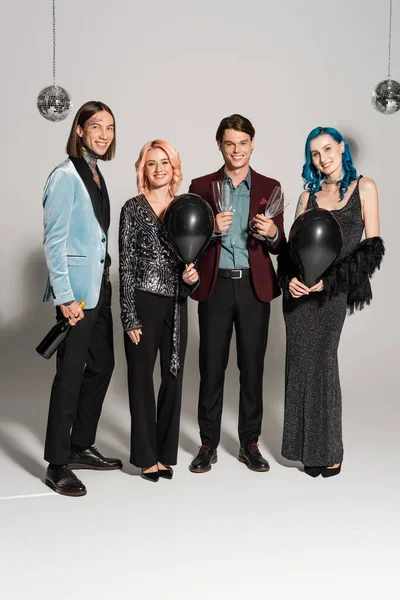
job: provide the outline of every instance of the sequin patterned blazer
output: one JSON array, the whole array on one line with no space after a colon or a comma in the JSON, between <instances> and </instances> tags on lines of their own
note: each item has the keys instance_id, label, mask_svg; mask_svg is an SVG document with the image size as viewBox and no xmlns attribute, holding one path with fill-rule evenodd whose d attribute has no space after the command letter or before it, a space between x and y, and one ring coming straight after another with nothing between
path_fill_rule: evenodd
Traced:
<instances>
[{"instance_id":1,"label":"sequin patterned blazer","mask_svg":"<svg viewBox=\"0 0 400 600\"><path fill-rule=\"evenodd\" d=\"M172 297L176 297L181 301L189 296L194 287L185 284L182 279L184 265L179 259L163 223L156 214L143 194L126 201L121 212L119 236L119 257L121 320L125 331L142 327L140 317L137 313L135 299L135 289L157 294Z\"/></svg>"}]
</instances>

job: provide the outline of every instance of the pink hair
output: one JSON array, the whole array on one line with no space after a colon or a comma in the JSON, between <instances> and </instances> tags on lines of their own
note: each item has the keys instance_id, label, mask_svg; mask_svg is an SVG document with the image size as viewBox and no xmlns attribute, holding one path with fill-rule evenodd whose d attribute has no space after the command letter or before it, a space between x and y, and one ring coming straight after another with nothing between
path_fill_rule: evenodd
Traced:
<instances>
[{"instance_id":1,"label":"pink hair","mask_svg":"<svg viewBox=\"0 0 400 600\"><path fill-rule=\"evenodd\" d=\"M164 151L169 160L173 170L173 176L169 187L169 191L172 197L174 197L182 181L181 163L179 155L169 142L159 139L147 142L140 151L139 157L135 164L135 166L137 177L137 183L138 193L141 194L148 190L148 182L145 173L146 156L148 151L152 149L158 148Z\"/></svg>"}]
</instances>

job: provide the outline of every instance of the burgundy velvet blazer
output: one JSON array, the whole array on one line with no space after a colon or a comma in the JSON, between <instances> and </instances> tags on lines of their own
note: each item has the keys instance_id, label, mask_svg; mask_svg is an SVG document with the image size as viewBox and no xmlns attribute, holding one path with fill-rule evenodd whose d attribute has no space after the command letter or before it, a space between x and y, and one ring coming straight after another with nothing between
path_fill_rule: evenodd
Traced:
<instances>
[{"instance_id":1,"label":"burgundy velvet blazer","mask_svg":"<svg viewBox=\"0 0 400 600\"><path fill-rule=\"evenodd\" d=\"M283 212L273 219L279 231L278 239L275 244L270 244L264 241L258 240L253 236L249 234L247 244L253 284L258 298L264 302L269 302L281 294L280 289L271 259L270 254L278 254L286 242L283 223ZM219 266L221 247L221 236L212 239L209 245L199 258L197 264L200 276L200 284L190 297L200 302L207 300L213 291ZM261 175L251 169L251 186L249 220L257 214L265 211L265 201L269 199L275 187L280 185L278 181ZM212 182L223 179L224 167L216 172L193 180L189 188L189 193L197 194L209 203L216 215L217 210L212 197Z\"/></svg>"}]
</instances>

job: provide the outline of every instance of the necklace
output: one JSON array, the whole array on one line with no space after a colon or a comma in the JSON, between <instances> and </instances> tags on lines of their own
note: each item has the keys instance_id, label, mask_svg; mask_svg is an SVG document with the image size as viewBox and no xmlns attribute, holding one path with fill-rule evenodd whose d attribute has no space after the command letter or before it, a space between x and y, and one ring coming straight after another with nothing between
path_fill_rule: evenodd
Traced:
<instances>
[{"instance_id":1,"label":"necklace","mask_svg":"<svg viewBox=\"0 0 400 600\"><path fill-rule=\"evenodd\" d=\"M323 179L321 183L327 184L329 185L333 185L333 184L337 185L341 183L343 179L344 174L342 170L339 177L340 178L333 180L327 179L326 177Z\"/></svg>"},{"instance_id":2,"label":"necklace","mask_svg":"<svg viewBox=\"0 0 400 600\"><path fill-rule=\"evenodd\" d=\"M329 180L325 178L322 181L322 183L327 184L336 184L336 185L341 183L342 182L342 178L341 178L334 180Z\"/></svg>"}]
</instances>

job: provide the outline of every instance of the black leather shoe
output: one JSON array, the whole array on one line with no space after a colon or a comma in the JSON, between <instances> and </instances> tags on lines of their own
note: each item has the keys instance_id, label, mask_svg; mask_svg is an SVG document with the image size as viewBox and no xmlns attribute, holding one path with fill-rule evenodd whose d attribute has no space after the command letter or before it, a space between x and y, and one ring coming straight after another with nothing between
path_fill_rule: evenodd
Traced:
<instances>
[{"instance_id":1,"label":"black leather shoe","mask_svg":"<svg viewBox=\"0 0 400 600\"><path fill-rule=\"evenodd\" d=\"M47 467L45 482L51 489L60 494L73 497L77 497L86 495L87 491L84 485L68 467L67 465L50 465Z\"/></svg>"},{"instance_id":2,"label":"black leather shoe","mask_svg":"<svg viewBox=\"0 0 400 600\"><path fill-rule=\"evenodd\" d=\"M190 464L189 469L192 473L203 473L207 472L211 470L211 465L216 463L218 459L216 449L213 449L205 445L202 445L199 450L198 454Z\"/></svg>"},{"instance_id":3,"label":"black leather shoe","mask_svg":"<svg viewBox=\"0 0 400 600\"><path fill-rule=\"evenodd\" d=\"M308 466L304 466L304 472L308 475L315 478L316 477L318 477L321 473L323 467L315 466L312 467Z\"/></svg>"},{"instance_id":4,"label":"black leather shoe","mask_svg":"<svg viewBox=\"0 0 400 600\"><path fill-rule=\"evenodd\" d=\"M341 471L341 464L340 462L339 466L334 468L330 467L331 468L326 467L322 467L321 470L321 476L325 478L334 476L338 475Z\"/></svg>"},{"instance_id":5,"label":"black leather shoe","mask_svg":"<svg viewBox=\"0 0 400 600\"><path fill-rule=\"evenodd\" d=\"M151 482L158 482L159 478L159 471L149 472L145 473L142 468L141 477L144 479Z\"/></svg>"},{"instance_id":6,"label":"black leather shoe","mask_svg":"<svg viewBox=\"0 0 400 600\"><path fill-rule=\"evenodd\" d=\"M159 478L170 480L173 478L173 470L170 466L168 469L159 469L158 474L159 474Z\"/></svg>"},{"instance_id":7,"label":"black leather shoe","mask_svg":"<svg viewBox=\"0 0 400 600\"><path fill-rule=\"evenodd\" d=\"M72 448L68 467L71 469L82 469L105 470L114 470L122 468L122 462L116 458L107 458L102 455L94 445L84 450L77 450Z\"/></svg>"},{"instance_id":8,"label":"black leather shoe","mask_svg":"<svg viewBox=\"0 0 400 600\"><path fill-rule=\"evenodd\" d=\"M270 466L267 460L263 458L259 450L257 442L250 442L247 447L240 447L238 460L243 463L251 470L261 472L265 472L270 470Z\"/></svg>"}]
</instances>

